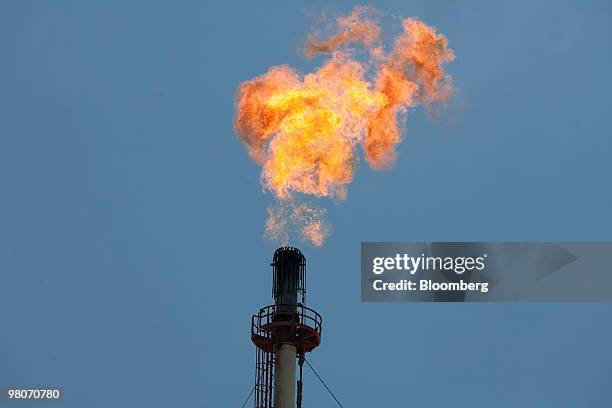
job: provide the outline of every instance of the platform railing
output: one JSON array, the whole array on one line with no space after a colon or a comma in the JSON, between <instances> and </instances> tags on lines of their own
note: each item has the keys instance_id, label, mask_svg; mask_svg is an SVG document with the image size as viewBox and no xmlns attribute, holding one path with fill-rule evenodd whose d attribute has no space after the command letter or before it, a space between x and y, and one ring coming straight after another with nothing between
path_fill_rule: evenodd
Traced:
<instances>
[{"instance_id":1,"label":"platform railing","mask_svg":"<svg viewBox=\"0 0 612 408\"><path fill-rule=\"evenodd\" d=\"M271 338L272 334L267 328L280 321L289 322L293 322L310 327L315 330L318 335L321 335L322 325L322 319L321 315L311 308L297 304L290 305L286 304L274 304L260 309L258 314L252 316L252 334L268 338Z\"/></svg>"}]
</instances>

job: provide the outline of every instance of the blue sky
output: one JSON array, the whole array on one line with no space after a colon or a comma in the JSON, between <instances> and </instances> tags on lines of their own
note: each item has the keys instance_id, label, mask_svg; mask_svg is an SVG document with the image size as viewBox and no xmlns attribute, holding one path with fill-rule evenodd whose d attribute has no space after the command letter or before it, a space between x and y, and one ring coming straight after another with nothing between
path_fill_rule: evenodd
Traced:
<instances>
[{"instance_id":1,"label":"blue sky","mask_svg":"<svg viewBox=\"0 0 612 408\"><path fill-rule=\"evenodd\" d=\"M311 24L308 14L326 8L334 13L348 12L354 3L288 2L284 4L213 2L50 2L4 1L0 6L0 188L0 319L4 325L0 339L0 386L63 386L65 407L150 406L240 406L254 381L254 351L249 339L249 318L260 306L271 303L269 265L275 245L262 239L265 210L273 198L261 190L258 171L233 133L234 95L239 83L265 72L270 65L289 64L307 73L322 60L307 60L298 52ZM385 1L372 4L392 16L419 17L446 35L458 58L447 66L459 91L453 106L436 122L419 108L409 116L397 166L390 172L374 172L361 163L345 203L324 202L334 233L323 248L302 247L308 260L308 303L324 315L323 344L309 359L346 406L599 407L609 404L612 330L609 304L364 304L359 301L359 246L361 241L612 241L610 133L611 11L609 2L477 2ZM306 370L304 406L335 406L313 375ZM386 34L392 34L399 20L389 17Z\"/></svg>"}]
</instances>

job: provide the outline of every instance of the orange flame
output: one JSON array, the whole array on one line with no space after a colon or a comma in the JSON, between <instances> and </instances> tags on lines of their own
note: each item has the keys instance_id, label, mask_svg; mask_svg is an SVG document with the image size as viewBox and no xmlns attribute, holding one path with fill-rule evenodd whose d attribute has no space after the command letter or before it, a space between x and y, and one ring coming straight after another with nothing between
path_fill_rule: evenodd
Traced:
<instances>
[{"instance_id":1,"label":"orange flame","mask_svg":"<svg viewBox=\"0 0 612 408\"><path fill-rule=\"evenodd\" d=\"M287 242L289 238L288 230L293 228L304 238L318 246L322 245L330 230L323 220L324 211L300 200L300 194L344 200L347 195L347 185L352 181L358 161L357 146L362 145L365 159L373 169L389 169L396 159L396 146L401 140L402 128L397 116L420 103L427 105L446 102L452 93L451 80L441 66L455 57L445 37L418 19L403 20L403 31L395 40L394 48L387 54L380 43L380 27L371 16L372 9L358 6L347 16L337 19L338 33L323 41L310 40L306 46L306 56L313 57L319 53L331 53L331 58L316 71L302 76L288 66L272 67L266 74L243 83L238 90L235 129L253 159L262 165L261 180L263 187L274 194L279 204L270 210L266 228L268 236L276 240ZM359 63L347 49L349 44L360 44L371 53L375 62ZM367 79L372 70L373 82Z\"/></svg>"},{"instance_id":2,"label":"orange flame","mask_svg":"<svg viewBox=\"0 0 612 408\"><path fill-rule=\"evenodd\" d=\"M373 48L379 41L381 32L380 28L374 19L369 16L373 11L372 7L364 6L356 6L348 16L338 17L337 22L339 33L324 41L316 41L313 37L308 41L305 50L307 58L313 58L316 54L323 53L329 53L344 45L351 43L360 43L367 48Z\"/></svg>"}]
</instances>

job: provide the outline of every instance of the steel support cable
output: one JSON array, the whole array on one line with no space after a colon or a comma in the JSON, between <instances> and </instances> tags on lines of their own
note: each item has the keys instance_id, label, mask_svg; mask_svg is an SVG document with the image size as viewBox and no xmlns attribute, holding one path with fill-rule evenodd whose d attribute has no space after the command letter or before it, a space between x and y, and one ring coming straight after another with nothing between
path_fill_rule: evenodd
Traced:
<instances>
[{"instance_id":1,"label":"steel support cable","mask_svg":"<svg viewBox=\"0 0 612 408\"><path fill-rule=\"evenodd\" d=\"M302 357L302 358L313 372L315 375L330 394L336 402L341 408L344 408L342 404L339 401L331 390L312 366L309 362L309 361ZM256 385L252 387L250 392L241 407L242 408L244 408L250 399L254 391L255 391ZM261 379L262 373L258 379L257 382Z\"/></svg>"},{"instance_id":2,"label":"steel support cable","mask_svg":"<svg viewBox=\"0 0 612 408\"><path fill-rule=\"evenodd\" d=\"M262 372L257 379L255 384L251 389L251 390L241 407L242 408L244 408L250 399L257 386L257 385L262 378L264 374L264 372Z\"/></svg>"},{"instance_id":3,"label":"steel support cable","mask_svg":"<svg viewBox=\"0 0 612 408\"><path fill-rule=\"evenodd\" d=\"M339 401L331 390L326 384L316 371L309 362L308 360L304 359L304 360L319 380L330 394L341 408L344 408L342 404Z\"/></svg>"},{"instance_id":4,"label":"steel support cable","mask_svg":"<svg viewBox=\"0 0 612 408\"><path fill-rule=\"evenodd\" d=\"M255 389L255 385L251 390L249 394L242 405L242 407L240 408L244 408L250 399Z\"/></svg>"},{"instance_id":5,"label":"steel support cable","mask_svg":"<svg viewBox=\"0 0 612 408\"><path fill-rule=\"evenodd\" d=\"M251 388L251 390L241 407L242 408L244 408L250 399L257 386L257 384L261 378L263 374L262 372L257 380L255 385Z\"/></svg>"}]
</instances>

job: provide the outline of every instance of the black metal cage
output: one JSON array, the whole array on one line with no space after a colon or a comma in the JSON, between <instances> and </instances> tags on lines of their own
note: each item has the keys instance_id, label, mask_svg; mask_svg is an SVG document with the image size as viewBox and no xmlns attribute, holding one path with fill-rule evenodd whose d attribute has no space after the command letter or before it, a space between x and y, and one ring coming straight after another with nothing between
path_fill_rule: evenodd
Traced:
<instances>
[{"instance_id":1,"label":"black metal cage","mask_svg":"<svg viewBox=\"0 0 612 408\"><path fill-rule=\"evenodd\" d=\"M304 256L299 249L292 247L281 247L276 250L273 257L273 261L271 265L273 268L273 278L272 293L276 304L292 305L298 303L305 304L305 277L306 261Z\"/></svg>"}]
</instances>

